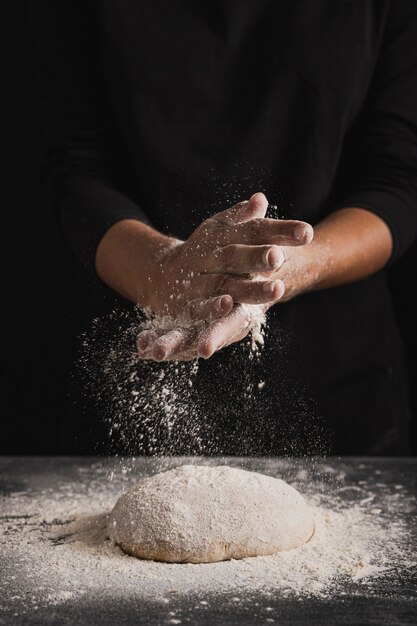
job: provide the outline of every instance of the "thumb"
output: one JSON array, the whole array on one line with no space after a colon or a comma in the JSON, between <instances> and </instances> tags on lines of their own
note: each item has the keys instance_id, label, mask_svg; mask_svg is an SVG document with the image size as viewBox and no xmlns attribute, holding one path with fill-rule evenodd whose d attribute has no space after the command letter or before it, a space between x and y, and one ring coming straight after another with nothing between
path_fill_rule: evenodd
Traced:
<instances>
[{"instance_id":1,"label":"thumb","mask_svg":"<svg viewBox=\"0 0 417 626\"><path fill-rule=\"evenodd\" d=\"M229 223L239 223L248 221L257 218L264 218L268 207L268 202L266 197L262 192L258 192L253 194L249 200L241 202L225 210L214 215L212 219Z\"/></svg>"}]
</instances>

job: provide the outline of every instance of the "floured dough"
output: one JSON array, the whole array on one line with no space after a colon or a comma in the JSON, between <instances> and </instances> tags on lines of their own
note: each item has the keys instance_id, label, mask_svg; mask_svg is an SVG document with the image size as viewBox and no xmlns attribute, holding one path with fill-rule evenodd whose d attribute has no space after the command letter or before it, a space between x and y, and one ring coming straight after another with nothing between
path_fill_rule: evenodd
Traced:
<instances>
[{"instance_id":1,"label":"floured dough","mask_svg":"<svg viewBox=\"0 0 417 626\"><path fill-rule=\"evenodd\" d=\"M298 547L310 539L314 531L313 515L300 493L283 481L272 477L227 466L214 467L194 465L184 465L145 479L136 487L120 497L110 515L108 529L109 535L124 551L133 556L160 561L175 562L204 563L270 554Z\"/></svg>"}]
</instances>

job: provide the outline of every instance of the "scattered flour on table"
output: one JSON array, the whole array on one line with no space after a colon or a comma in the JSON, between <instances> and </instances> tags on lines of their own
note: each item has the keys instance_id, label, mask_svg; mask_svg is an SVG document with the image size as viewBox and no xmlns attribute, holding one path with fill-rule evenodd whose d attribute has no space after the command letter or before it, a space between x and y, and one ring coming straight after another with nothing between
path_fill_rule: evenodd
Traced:
<instances>
[{"instance_id":1,"label":"scattered flour on table","mask_svg":"<svg viewBox=\"0 0 417 626\"><path fill-rule=\"evenodd\" d=\"M138 477L118 472L110 482L98 464L95 478L82 479L88 469L80 469L78 482L63 483L55 490L47 489L39 493L26 495L17 493L3 501L0 542L4 560L11 565L0 581L0 594L16 603L16 611L20 614L40 605L54 605L75 601L85 595L90 598L118 597L169 604L175 596L197 597L204 602L210 602L217 595L227 596L230 601L242 602L249 593L272 597L305 596L327 597L333 594L358 593L371 589L375 581L414 566L412 543L401 512L415 505L407 494L376 484L371 491L367 485L343 484L343 478L331 488L324 489L313 481L306 470L301 468L290 482L303 494L314 510L315 532L311 540L299 548L269 556L202 564L171 564L142 560L126 555L108 539L106 527L109 512L122 492L137 484Z\"/></svg>"}]
</instances>

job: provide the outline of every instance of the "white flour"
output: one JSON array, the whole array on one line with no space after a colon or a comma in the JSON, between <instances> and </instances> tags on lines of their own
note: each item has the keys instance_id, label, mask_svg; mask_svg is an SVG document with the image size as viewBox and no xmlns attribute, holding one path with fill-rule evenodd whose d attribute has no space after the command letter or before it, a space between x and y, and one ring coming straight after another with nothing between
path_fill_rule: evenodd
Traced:
<instances>
[{"instance_id":1,"label":"white flour","mask_svg":"<svg viewBox=\"0 0 417 626\"><path fill-rule=\"evenodd\" d=\"M211 604L218 593L232 602L240 602L249 594L261 594L266 597L311 596L324 598L336 594L369 592L376 580L405 571L416 563L403 513L415 506L415 500L400 487L391 490L374 475L369 474L369 480L357 485L346 483L342 472L337 475L328 465L318 469L333 482L323 486L306 466L300 468L289 481L303 494L314 509L316 530L312 540L300 548L270 556L207 564L167 564L141 560L126 555L108 539L106 529L107 515L122 491L129 489L137 482L137 476L117 471L110 482L100 464L92 468L80 468L77 480L70 483L62 481L56 490L46 489L35 494L17 493L2 501L2 513L0 545L5 562L11 564L1 578L0 595L16 605L16 614L20 615L42 606L74 602L82 596L100 598L108 597L133 598L139 603L149 601L168 605L177 596L198 596L199 601ZM288 472L297 465L278 460L273 467L273 474L288 480Z\"/></svg>"},{"instance_id":2,"label":"white flour","mask_svg":"<svg viewBox=\"0 0 417 626\"><path fill-rule=\"evenodd\" d=\"M146 330L153 331L159 336L175 330L186 331L193 329L197 332L205 329L207 325L205 321L198 320L194 321L182 316L174 317L170 315L154 315L150 311L145 309L146 320L141 323L138 332ZM264 342L264 327L266 323L266 314L264 306L260 305L256 305L242 304L242 309L247 318L247 324L251 341L251 349L255 352ZM254 276L257 281L263 281L267 279L260 275Z\"/></svg>"},{"instance_id":3,"label":"white flour","mask_svg":"<svg viewBox=\"0 0 417 626\"><path fill-rule=\"evenodd\" d=\"M206 420L206 415L200 415L190 397L190 390L193 386L193 380L198 372L198 360L194 359L191 363L172 362L165 365L165 369L158 372L156 379L149 387L145 396L141 379L137 369L132 370L130 381L134 385L130 393L129 424L122 428L122 434L132 434L132 417L140 414L142 423L144 423L142 416L150 414L151 418L146 421L147 435L151 433L155 423L155 416L161 416L165 434L163 438L155 436L155 447L149 452L158 452L162 446L164 454L176 454L180 445L184 442L183 430L175 428L185 418L185 429L188 434L192 433L194 450L189 451L204 454L212 452L212 443L207 433L203 436L201 432L201 422ZM246 313L249 327L247 353L250 360L260 358L265 336L266 318L264 307L257 305L242 305ZM174 330L188 331L193 328L197 331L205 329L205 323L200 321L194 322L180 318L174 318L168 315L162 316L151 316L147 311L147 319L140 326L138 331L150 330L159 334ZM249 380L245 392L248 397L256 393L258 380ZM126 387L122 385L122 409L121 414L126 413ZM131 363L137 363L137 356L132 354ZM111 424L111 437L114 433L114 420ZM140 438L135 436L136 445ZM146 396L146 403L142 402Z\"/></svg>"},{"instance_id":4,"label":"white flour","mask_svg":"<svg viewBox=\"0 0 417 626\"><path fill-rule=\"evenodd\" d=\"M158 363L150 361L140 361L136 351L136 337L141 330L168 331L179 326L184 329L191 327L189 322L167 316L149 317L145 319L130 313L125 314L115 311L112 315L95 320L89 332L84 338L84 347L79 366L85 396L90 401L94 397L95 410L108 426L108 439L106 452L137 455L144 454L162 454L166 455L187 454L222 454L221 444L207 427L211 412L200 408L205 401L204 391L193 395L193 389L199 369L199 361ZM248 310L248 317L251 328L248 338L243 341L241 362L242 376L246 382L243 393L246 399L254 398L260 393L263 386L254 373L254 366L260 358L266 329L263 307L255 305L244 305Z\"/></svg>"}]
</instances>

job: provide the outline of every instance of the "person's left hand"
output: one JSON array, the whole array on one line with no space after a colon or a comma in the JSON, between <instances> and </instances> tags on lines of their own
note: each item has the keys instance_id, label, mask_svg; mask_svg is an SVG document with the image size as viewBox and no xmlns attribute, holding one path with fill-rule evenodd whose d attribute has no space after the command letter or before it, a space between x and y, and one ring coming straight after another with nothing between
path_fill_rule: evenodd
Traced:
<instances>
[{"instance_id":1,"label":"person's left hand","mask_svg":"<svg viewBox=\"0 0 417 626\"><path fill-rule=\"evenodd\" d=\"M172 360L185 361L191 360L201 357L207 359L220 349L245 338L253 328L257 326L259 320L272 303L257 305L234 303L230 296L221 296L228 299L224 304L224 310L218 313L215 319L209 319L204 313L205 303L197 302L196 306L201 309L201 319L187 319L181 318L171 321L165 318L165 323L169 327L158 330L145 330L140 333L137 340L138 353L141 359L161 361L168 361ZM212 309L212 304L210 300L207 304Z\"/></svg>"}]
</instances>

